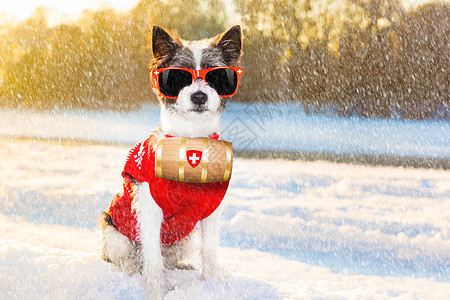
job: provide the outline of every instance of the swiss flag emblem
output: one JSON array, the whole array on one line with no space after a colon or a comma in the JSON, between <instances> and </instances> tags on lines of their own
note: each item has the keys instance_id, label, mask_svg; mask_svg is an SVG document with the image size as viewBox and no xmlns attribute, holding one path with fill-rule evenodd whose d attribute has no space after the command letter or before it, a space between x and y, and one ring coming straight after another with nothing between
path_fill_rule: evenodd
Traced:
<instances>
[{"instance_id":1,"label":"swiss flag emblem","mask_svg":"<svg viewBox=\"0 0 450 300\"><path fill-rule=\"evenodd\" d=\"M193 169L194 168L199 165L200 162L202 157L202 151L196 150L189 150L187 151L186 152L187 156L187 160Z\"/></svg>"}]
</instances>

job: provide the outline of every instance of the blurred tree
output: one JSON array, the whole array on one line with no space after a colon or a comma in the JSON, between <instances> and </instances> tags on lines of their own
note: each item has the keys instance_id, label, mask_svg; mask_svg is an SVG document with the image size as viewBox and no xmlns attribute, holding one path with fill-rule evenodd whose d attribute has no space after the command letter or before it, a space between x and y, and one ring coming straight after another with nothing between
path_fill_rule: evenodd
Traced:
<instances>
[{"instance_id":1,"label":"blurred tree","mask_svg":"<svg viewBox=\"0 0 450 300\"><path fill-rule=\"evenodd\" d=\"M428 3L411 12L406 17L403 24L398 33L398 42L401 50L398 54L399 58L398 78L400 106L406 118L425 119L431 117L440 107L450 112L450 104L448 82L450 59L448 39L450 35L449 17L450 13L450 5L443 3Z\"/></svg>"},{"instance_id":2,"label":"blurred tree","mask_svg":"<svg viewBox=\"0 0 450 300\"><path fill-rule=\"evenodd\" d=\"M247 33L246 28L244 28L245 39L243 44L244 52L245 53L242 59L242 66L244 69L244 75L241 81L238 93L232 98L236 101L259 101L263 102L276 101L281 101L285 99L286 91L288 84L287 71L281 61L282 49L280 41L269 36L265 35L261 32L251 34Z\"/></svg>"},{"instance_id":3,"label":"blurred tree","mask_svg":"<svg viewBox=\"0 0 450 300\"><path fill-rule=\"evenodd\" d=\"M307 113L313 106L315 110L319 110L321 105L328 102L325 95L333 89L329 86L330 68L334 67L334 55L328 50L331 39L331 33L337 25L332 13L318 6L319 1L269 0L270 1L254 0L248 1L236 0L236 5L246 27L245 35L246 39L243 60L243 64L246 69L246 75L242 82L244 92L237 96L237 100L246 98L250 101L269 101L290 100L301 101Z\"/></svg>"},{"instance_id":4,"label":"blurred tree","mask_svg":"<svg viewBox=\"0 0 450 300\"><path fill-rule=\"evenodd\" d=\"M45 96L51 101L57 99L64 99L69 103L76 102L83 93L83 85L86 81L84 77L82 62L83 60L83 54L86 50L84 43L86 40L86 35L82 32L80 27L61 24L51 30L50 47L48 55L48 63L45 69L46 73L43 78L47 83Z\"/></svg>"},{"instance_id":5,"label":"blurred tree","mask_svg":"<svg viewBox=\"0 0 450 300\"><path fill-rule=\"evenodd\" d=\"M316 113L319 112L322 106L333 104L330 100L333 96L332 94L337 83L335 73L336 62L336 57L329 49L331 41L331 36L330 32L336 27L335 20L330 13L324 10L321 14L323 23L319 26L310 27L308 31L315 33L305 41L301 47L297 46L296 51L292 52L286 64L288 69L291 70L289 78L292 87L291 92L294 97L302 102L306 113L310 113L313 108Z\"/></svg>"},{"instance_id":6,"label":"blurred tree","mask_svg":"<svg viewBox=\"0 0 450 300\"><path fill-rule=\"evenodd\" d=\"M189 40L208 38L218 34L225 30L227 17L222 1L218 0L141 0L132 12L135 20L139 20L142 28L148 29L150 24L156 24L174 32L184 39Z\"/></svg>"},{"instance_id":7,"label":"blurred tree","mask_svg":"<svg viewBox=\"0 0 450 300\"><path fill-rule=\"evenodd\" d=\"M448 4L429 4L408 14L398 0L349 0L344 7L345 12L333 11L333 2L324 8L319 1L235 0L236 5L246 27L245 55L243 62L247 72L241 93L236 99L266 101L288 99L301 101L307 113L313 108L317 113L323 105L338 105L340 114L384 118L398 115L410 118L428 118L440 107L449 107L445 93L448 83L445 78L448 73L448 51L444 50L448 36ZM278 81L281 76L288 77L287 81ZM269 74L277 80L272 80L262 74Z\"/></svg>"},{"instance_id":8,"label":"blurred tree","mask_svg":"<svg viewBox=\"0 0 450 300\"><path fill-rule=\"evenodd\" d=\"M341 112L346 115L356 112L365 117L390 117L390 108L395 105L394 92L397 62L392 52L396 46L391 37L395 35L395 24L401 21L404 15L403 8L398 0L351 0L362 12L364 22L355 28L347 24L342 35L340 43L340 64L339 68L345 78L343 82Z\"/></svg>"},{"instance_id":9,"label":"blurred tree","mask_svg":"<svg viewBox=\"0 0 450 300\"><path fill-rule=\"evenodd\" d=\"M342 73L344 78L342 82L341 112L345 115L356 113L365 117L389 117L393 115L409 118L429 118L436 111L439 106L448 106L448 100L446 96L446 65L448 69L448 52L445 48L448 31L448 12L449 6L445 4L428 4L408 14L397 0L372 0L368 1L352 0L354 4L361 9L364 16L364 22L356 26L347 25L340 41L340 64L339 69Z\"/></svg>"},{"instance_id":10,"label":"blurred tree","mask_svg":"<svg viewBox=\"0 0 450 300\"><path fill-rule=\"evenodd\" d=\"M3 94L9 97L10 104L17 106L43 106L41 95L47 87L47 82L44 80L45 70L41 67L47 65L48 45L48 27L45 9L37 8L32 17L20 23L12 29L6 40L7 40L8 53L12 56L4 58L4 71Z\"/></svg>"}]
</instances>

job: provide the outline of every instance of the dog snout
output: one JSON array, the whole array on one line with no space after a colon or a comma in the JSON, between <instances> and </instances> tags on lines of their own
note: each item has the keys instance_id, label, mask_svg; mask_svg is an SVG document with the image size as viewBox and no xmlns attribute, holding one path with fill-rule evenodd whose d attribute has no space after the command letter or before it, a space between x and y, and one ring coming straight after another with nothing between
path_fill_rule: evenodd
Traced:
<instances>
[{"instance_id":1,"label":"dog snout","mask_svg":"<svg viewBox=\"0 0 450 300\"><path fill-rule=\"evenodd\" d=\"M207 102L208 98L208 97L205 93L201 91L197 91L191 95L191 100L194 104L199 106L204 104Z\"/></svg>"}]
</instances>

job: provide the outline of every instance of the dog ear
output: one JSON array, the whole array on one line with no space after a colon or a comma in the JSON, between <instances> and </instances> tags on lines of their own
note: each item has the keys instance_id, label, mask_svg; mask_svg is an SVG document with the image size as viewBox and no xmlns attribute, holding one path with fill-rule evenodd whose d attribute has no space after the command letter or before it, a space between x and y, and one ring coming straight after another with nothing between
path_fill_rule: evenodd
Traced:
<instances>
[{"instance_id":1,"label":"dog ear","mask_svg":"<svg viewBox=\"0 0 450 300\"><path fill-rule=\"evenodd\" d=\"M151 45L154 58L157 59L163 58L171 54L177 48L182 46L182 42L180 40L176 35L172 35L162 28L158 26L152 26Z\"/></svg>"},{"instance_id":2,"label":"dog ear","mask_svg":"<svg viewBox=\"0 0 450 300\"><path fill-rule=\"evenodd\" d=\"M214 42L215 46L221 50L222 54L224 60L227 65L238 65L241 55L242 41L241 28L239 25L235 25L225 32L219 35L214 38Z\"/></svg>"}]
</instances>

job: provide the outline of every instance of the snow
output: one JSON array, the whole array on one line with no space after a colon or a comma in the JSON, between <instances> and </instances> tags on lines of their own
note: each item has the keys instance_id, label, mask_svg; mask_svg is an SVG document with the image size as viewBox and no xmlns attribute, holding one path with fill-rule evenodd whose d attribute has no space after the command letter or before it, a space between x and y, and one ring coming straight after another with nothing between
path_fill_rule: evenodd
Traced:
<instances>
[{"instance_id":1,"label":"snow","mask_svg":"<svg viewBox=\"0 0 450 300\"><path fill-rule=\"evenodd\" d=\"M232 141L234 150L261 150L319 152L335 154L377 154L401 156L441 157L450 158L450 121L441 120L414 121L410 120L348 118L322 115L306 115L299 103L271 104L251 103L247 104L229 103L221 118L222 139ZM0 109L0 136L20 137L56 138L132 144L147 137L149 128L155 128L159 123L159 106L148 104L140 110L126 113L108 112L65 111L43 112L37 113L33 111Z\"/></svg>"},{"instance_id":2,"label":"snow","mask_svg":"<svg viewBox=\"0 0 450 300\"><path fill-rule=\"evenodd\" d=\"M165 271L165 277L172 289L165 299L450 299L450 171L444 170L338 164L320 161L311 162L267 159L263 160L236 158L222 222L220 260L228 274L227 282L201 281L199 271ZM156 125L157 107L148 107L141 112L119 113L70 112L36 113L25 111L0 110L0 272L0 299L143 299L145 283L141 275L128 276L113 266L100 260L97 253L96 219L122 185L120 172L130 145L146 135ZM275 135L276 114L257 127L241 112L238 116L259 135L255 142L261 146L318 151L344 151L338 143L352 140L361 147L354 151L382 151L382 143L391 143L383 150L398 155L427 155L449 158L449 123L434 121L416 122L349 119L291 114L282 133ZM236 115L225 115L223 124L232 123ZM269 137L280 139L285 143L266 143ZM372 138L382 139L367 146L369 131ZM297 133L301 141L285 138ZM334 135L326 130L338 132L339 128L348 132ZM86 143L86 139L109 144ZM323 134L311 134L315 127ZM337 146L333 148L326 144L334 141ZM311 144L307 143L306 135L312 137ZM408 144L410 149L397 150Z\"/></svg>"}]
</instances>

